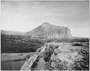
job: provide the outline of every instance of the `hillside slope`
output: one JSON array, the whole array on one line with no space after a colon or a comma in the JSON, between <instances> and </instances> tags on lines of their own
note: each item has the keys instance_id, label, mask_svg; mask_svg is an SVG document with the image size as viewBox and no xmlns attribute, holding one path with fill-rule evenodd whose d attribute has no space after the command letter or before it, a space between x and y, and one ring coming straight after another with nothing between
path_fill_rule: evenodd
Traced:
<instances>
[{"instance_id":1,"label":"hillside slope","mask_svg":"<svg viewBox=\"0 0 90 71\"><path fill-rule=\"evenodd\" d=\"M52 38L71 38L72 36L69 28L65 27L58 26L49 24L50 23L43 23L43 24L36 28L31 31L27 32L28 33L24 34L32 37L38 37L51 39Z\"/></svg>"}]
</instances>

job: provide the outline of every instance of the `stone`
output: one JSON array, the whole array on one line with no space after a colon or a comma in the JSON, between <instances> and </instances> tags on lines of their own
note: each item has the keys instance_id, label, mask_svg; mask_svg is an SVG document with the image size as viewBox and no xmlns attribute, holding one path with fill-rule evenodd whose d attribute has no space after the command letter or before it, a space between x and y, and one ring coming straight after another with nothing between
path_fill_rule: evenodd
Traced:
<instances>
[{"instance_id":1,"label":"stone","mask_svg":"<svg viewBox=\"0 0 90 71\"><path fill-rule=\"evenodd\" d=\"M55 62L52 62L51 65L53 67L57 66L56 65Z\"/></svg>"}]
</instances>

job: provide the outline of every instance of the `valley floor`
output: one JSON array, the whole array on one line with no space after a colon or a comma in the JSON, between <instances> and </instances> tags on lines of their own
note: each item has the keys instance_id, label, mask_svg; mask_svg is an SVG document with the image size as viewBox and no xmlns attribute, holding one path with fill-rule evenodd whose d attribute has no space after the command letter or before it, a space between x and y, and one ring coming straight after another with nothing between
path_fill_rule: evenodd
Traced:
<instances>
[{"instance_id":1,"label":"valley floor","mask_svg":"<svg viewBox=\"0 0 90 71\"><path fill-rule=\"evenodd\" d=\"M20 61L18 60L24 60L28 58L34 54L34 52L29 52L31 53L2 53L1 56L1 61L18 61L16 60Z\"/></svg>"},{"instance_id":2,"label":"valley floor","mask_svg":"<svg viewBox=\"0 0 90 71\"><path fill-rule=\"evenodd\" d=\"M30 59L30 55L31 56L35 53L33 52L31 53L2 53L1 56L1 69L4 70L20 70L22 66L29 57Z\"/></svg>"}]
</instances>

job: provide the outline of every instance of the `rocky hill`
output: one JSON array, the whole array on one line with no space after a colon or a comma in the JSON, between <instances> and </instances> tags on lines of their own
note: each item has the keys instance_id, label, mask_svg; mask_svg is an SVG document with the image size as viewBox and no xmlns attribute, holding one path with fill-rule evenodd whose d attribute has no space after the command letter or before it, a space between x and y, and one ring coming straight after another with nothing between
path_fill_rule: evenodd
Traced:
<instances>
[{"instance_id":1,"label":"rocky hill","mask_svg":"<svg viewBox=\"0 0 90 71\"><path fill-rule=\"evenodd\" d=\"M72 36L69 28L65 27L58 26L49 24L50 23L43 23L43 24L36 28L31 31L27 32L25 35L33 37L46 38L50 39L53 38L71 38Z\"/></svg>"}]
</instances>

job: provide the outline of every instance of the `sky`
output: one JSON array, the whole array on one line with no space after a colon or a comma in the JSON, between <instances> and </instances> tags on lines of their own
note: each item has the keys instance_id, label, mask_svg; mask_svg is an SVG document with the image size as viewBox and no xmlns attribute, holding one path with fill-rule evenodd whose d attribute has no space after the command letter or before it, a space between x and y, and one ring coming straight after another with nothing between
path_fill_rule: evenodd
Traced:
<instances>
[{"instance_id":1,"label":"sky","mask_svg":"<svg viewBox=\"0 0 90 71\"><path fill-rule=\"evenodd\" d=\"M1 4L1 28L2 30L15 31L22 32L26 32L30 31L35 28L42 24L42 23L47 22L51 24L59 26L63 26L68 27L71 31L72 36L79 37L89 37L89 4L87 0L85 1L2 1Z\"/></svg>"}]
</instances>

